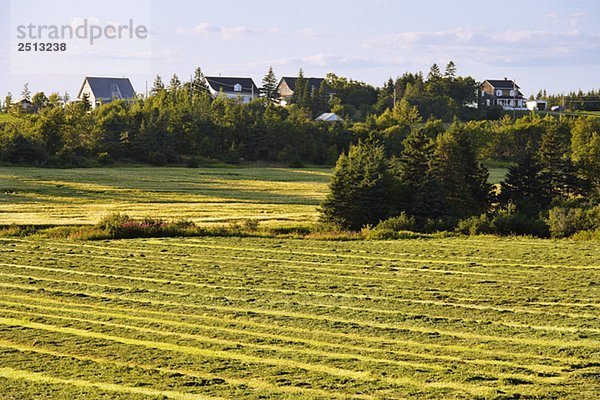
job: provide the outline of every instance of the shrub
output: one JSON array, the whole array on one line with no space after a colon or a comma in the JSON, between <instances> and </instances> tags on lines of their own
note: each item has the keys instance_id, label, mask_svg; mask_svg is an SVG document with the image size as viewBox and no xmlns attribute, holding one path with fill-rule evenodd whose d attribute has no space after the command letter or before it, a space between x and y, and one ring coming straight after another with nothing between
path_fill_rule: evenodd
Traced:
<instances>
[{"instance_id":1,"label":"shrub","mask_svg":"<svg viewBox=\"0 0 600 400\"><path fill-rule=\"evenodd\" d=\"M574 234L571 238L575 240L584 241L600 241L600 227L599 229L591 230L586 230L580 231Z\"/></svg>"},{"instance_id":2,"label":"shrub","mask_svg":"<svg viewBox=\"0 0 600 400\"><path fill-rule=\"evenodd\" d=\"M149 218L149 217L139 220L133 219L126 215L120 214L113 214L104 218L96 225L96 229L105 232L110 238L121 239L129 238L150 237L190 236L198 233L195 225L192 221L186 220L181 220L173 222L166 222L161 219Z\"/></svg>"},{"instance_id":3,"label":"shrub","mask_svg":"<svg viewBox=\"0 0 600 400\"><path fill-rule=\"evenodd\" d=\"M401 214L395 217L392 217L382 221L377 225L375 229L378 230L407 231L413 231L417 228L416 220L414 216L408 216L404 211Z\"/></svg>"},{"instance_id":4,"label":"shrub","mask_svg":"<svg viewBox=\"0 0 600 400\"><path fill-rule=\"evenodd\" d=\"M551 236L557 238L569 237L580 231L593 231L600 228L600 206L595 207L587 210L580 208L554 207L549 211L548 220Z\"/></svg>"},{"instance_id":5,"label":"shrub","mask_svg":"<svg viewBox=\"0 0 600 400\"><path fill-rule=\"evenodd\" d=\"M492 220L492 224L494 233L505 236L512 235L530 235L540 237L548 237L548 227L543 220L536 218L527 216L516 212L514 205L510 204L505 208L501 209L494 217Z\"/></svg>"},{"instance_id":6,"label":"shrub","mask_svg":"<svg viewBox=\"0 0 600 400\"><path fill-rule=\"evenodd\" d=\"M458 233L469 235L474 235L489 234L494 233L494 227L492 222L486 214L483 214L479 216L473 216L469 218L459 221L459 222L455 230Z\"/></svg>"}]
</instances>

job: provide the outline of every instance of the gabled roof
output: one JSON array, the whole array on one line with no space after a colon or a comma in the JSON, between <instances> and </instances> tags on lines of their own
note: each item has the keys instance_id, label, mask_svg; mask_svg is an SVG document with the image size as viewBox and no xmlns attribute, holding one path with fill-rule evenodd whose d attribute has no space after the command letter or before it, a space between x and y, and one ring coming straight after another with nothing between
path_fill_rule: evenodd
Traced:
<instances>
[{"instance_id":1,"label":"gabled roof","mask_svg":"<svg viewBox=\"0 0 600 400\"><path fill-rule=\"evenodd\" d=\"M258 89L254 82L252 78L234 77L209 77L205 77L206 81L210 88L216 92L233 92L243 94L254 94L256 97L259 94ZM237 84L241 85L241 91L234 91L235 85Z\"/></svg>"},{"instance_id":2,"label":"gabled roof","mask_svg":"<svg viewBox=\"0 0 600 400\"><path fill-rule=\"evenodd\" d=\"M315 91L319 89L322 83L325 79L323 78L319 78L311 77L309 78L305 78L306 81L308 81L308 85ZM290 90L295 91L295 88L298 77L282 77L280 83L281 84L284 80L290 89Z\"/></svg>"},{"instance_id":3,"label":"gabled roof","mask_svg":"<svg viewBox=\"0 0 600 400\"><path fill-rule=\"evenodd\" d=\"M120 99L131 99L136 97L135 91L129 79L127 78L94 77L86 77L77 97L80 98L86 81L87 81L96 99L111 100L114 98L114 93L116 92L120 93Z\"/></svg>"},{"instance_id":4,"label":"gabled roof","mask_svg":"<svg viewBox=\"0 0 600 400\"><path fill-rule=\"evenodd\" d=\"M493 87L497 89L512 89L515 87L519 90L519 86L515 84L513 80L504 79L502 80L488 80L484 81L487 82Z\"/></svg>"},{"instance_id":5,"label":"gabled roof","mask_svg":"<svg viewBox=\"0 0 600 400\"><path fill-rule=\"evenodd\" d=\"M317 121L334 122L339 121L343 121L343 119L341 117L334 113L323 113L318 117L314 120Z\"/></svg>"}]
</instances>

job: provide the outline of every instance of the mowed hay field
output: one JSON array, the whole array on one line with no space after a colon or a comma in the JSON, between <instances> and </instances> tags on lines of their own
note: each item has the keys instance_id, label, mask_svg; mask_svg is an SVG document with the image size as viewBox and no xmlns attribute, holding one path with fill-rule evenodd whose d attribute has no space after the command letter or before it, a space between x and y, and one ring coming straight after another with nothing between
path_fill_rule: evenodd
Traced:
<instances>
[{"instance_id":1,"label":"mowed hay field","mask_svg":"<svg viewBox=\"0 0 600 400\"><path fill-rule=\"evenodd\" d=\"M173 219L189 219L200 224L222 224L229 221L255 219L264 224L281 224L313 222L317 219L317 206L326 193L331 170L327 168L288 169L282 168L159 168L139 167L66 169L14 168L0 167L0 225L17 224L90 224L113 212L125 213L133 217L146 217Z\"/></svg>"},{"instance_id":2,"label":"mowed hay field","mask_svg":"<svg viewBox=\"0 0 600 400\"><path fill-rule=\"evenodd\" d=\"M0 225L45 225L94 224L109 213L119 212L135 217L149 217L171 219L189 219L198 224L211 225L253 219L264 225L288 225L312 223L318 219L317 207L328 191L331 168L307 168L299 169L252 167L218 168L160 168L138 167L67 169L16 168L0 167ZM498 183L505 176L506 168L490 168L490 183Z\"/></svg>"},{"instance_id":3,"label":"mowed hay field","mask_svg":"<svg viewBox=\"0 0 600 400\"><path fill-rule=\"evenodd\" d=\"M525 239L459 238L393 241L327 241L255 238L180 238L86 242L25 238L1 238L0 247L0 399L384 399L494 399L596 399L600 391L600 249L598 243Z\"/></svg>"}]
</instances>

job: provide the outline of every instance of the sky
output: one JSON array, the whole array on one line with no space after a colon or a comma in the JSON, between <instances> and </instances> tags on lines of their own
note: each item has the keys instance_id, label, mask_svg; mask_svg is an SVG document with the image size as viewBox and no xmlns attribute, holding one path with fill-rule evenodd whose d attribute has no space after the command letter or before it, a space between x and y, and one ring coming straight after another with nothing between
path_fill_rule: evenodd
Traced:
<instances>
[{"instance_id":1,"label":"sky","mask_svg":"<svg viewBox=\"0 0 600 400\"><path fill-rule=\"evenodd\" d=\"M158 73L166 83L174 73L186 81L198 66L206 75L251 76L258 85L271 65L277 76L296 76L301 67L306 76L323 76L328 72L380 86L390 77L397 77L406 72L427 72L434 62L443 68L451 59L456 64L460 75L469 75L480 81L507 77L516 81L527 96L541 89L554 93L582 90L600 89L600 2L578 0L512 1L478 1L328 0L280 1L272 0L223 0L219 1L189 0L114 0L92 1L58 0L0 0L0 99L10 90L16 99L27 81L32 92L66 92L75 97L85 76L128 76L139 93L143 93ZM143 40L116 40L100 39L92 46L81 40L67 40L68 51L50 54L17 52L17 25L22 23L75 25L85 19L102 26L124 24L130 20L148 26L150 34Z\"/></svg>"}]
</instances>

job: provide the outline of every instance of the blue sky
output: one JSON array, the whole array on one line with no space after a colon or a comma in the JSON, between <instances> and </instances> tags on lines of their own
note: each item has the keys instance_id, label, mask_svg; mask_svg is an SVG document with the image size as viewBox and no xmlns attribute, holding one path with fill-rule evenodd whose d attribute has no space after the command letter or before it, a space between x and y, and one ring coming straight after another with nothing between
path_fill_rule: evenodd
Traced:
<instances>
[{"instance_id":1,"label":"blue sky","mask_svg":"<svg viewBox=\"0 0 600 400\"><path fill-rule=\"evenodd\" d=\"M301 66L307 76L321 76L329 72L379 85L389 77L396 77L406 72L427 71L434 61L443 67L450 59L456 63L459 74L473 76L476 80L514 78L527 95L543 88L553 92L600 89L600 1L459 1L327 0L316 1L234 0L211 1L175 0L164 1L126 0L79 2L80 7L72 7L72 0L13 2L13 13L9 12L11 0L0 0L0 98L10 91L17 97L26 81L32 91L65 92L75 96L84 75L130 76L138 93L159 73L166 82L175 73L186 80L198 65L208 75L252 76L258 83L271 64L277 76L296 75ZM131 18L151 21L151 42L145 42L146 49L136 44L116 49L113 41L100 44L92 53L75 53L40 56L30 55L30 68L15 68L13 47L15 33L10 26L16 15L45 23L56 20L68 23L77 18L88 18L103 23L113 21L124 22ZM20 10L18 3L28 4Z\"/></svg>"}]
</instances>

